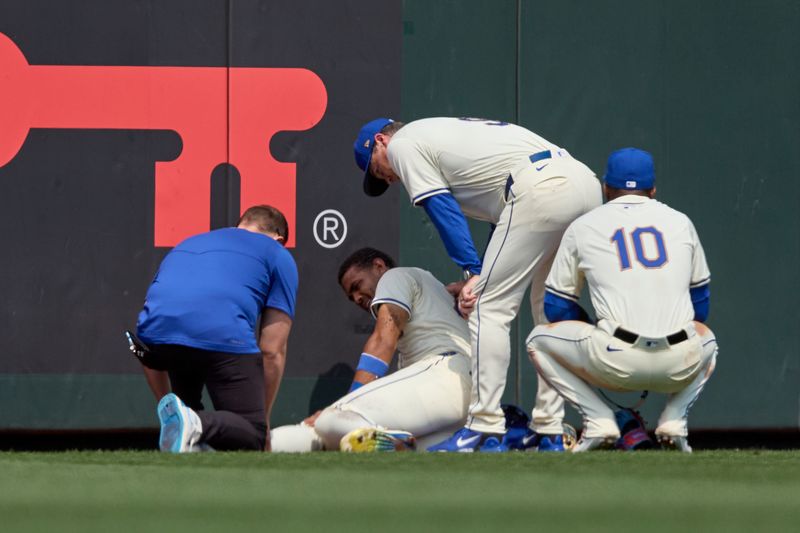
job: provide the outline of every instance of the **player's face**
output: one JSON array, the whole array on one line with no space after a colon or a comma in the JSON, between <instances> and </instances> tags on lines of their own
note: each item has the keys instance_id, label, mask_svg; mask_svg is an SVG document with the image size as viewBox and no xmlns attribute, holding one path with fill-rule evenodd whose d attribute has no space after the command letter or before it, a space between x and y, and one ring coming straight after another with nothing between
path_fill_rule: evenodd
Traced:
<instances>
[{"instance_id":1,"label":"player's face","mask_svg":"<svg viewBox=\"0 0 800 533\"><path fill-rule=\"evenodd\" d=\"M341 281L341 285L349 299L363 309L369 311L372 300L374 297L376 287L381 275L380 269L374 266L367 268L360 268L356 266L352 266L344 274Z\"/></svg>"},{"instance_id":2,"label":"player's face","mask_svg":"<svg viewBox=\"0 0 800 533\"><path fill-rule=\"evenodd\" d=\"M399 176L394 171L389 163L387 153L387 145L391 137L381 134L377 134L370 162L370 171L372 175L390 184L399 180Z\"/></svg>"}]
</instances>

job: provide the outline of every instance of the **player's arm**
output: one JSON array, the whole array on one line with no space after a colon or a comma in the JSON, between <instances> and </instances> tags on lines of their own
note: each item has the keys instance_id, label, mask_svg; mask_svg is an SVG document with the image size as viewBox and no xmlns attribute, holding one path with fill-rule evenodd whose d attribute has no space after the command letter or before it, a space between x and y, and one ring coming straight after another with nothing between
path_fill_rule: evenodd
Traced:
<instances>
[{"instance_id":1,"label":"player's arm","mask_svg":"<svg viewBox=\"0 0 800 533\"><path fill-rule=\"evenodd\" d=\"M545 285L544 304L544 312L547 319L550 323L568 320L575 320L590 322L589 314L580 306L578 302L584 278L578 267L577 252L577 242L574 229L571 225L564 234Z\"/></svg>"},{"instance_id":2,"label":"player's arm","mask_svg":"<svg viewBox=\"0 0 800 533\"><path fill-rule=\"evenodd\" d=\"M372 334L365 344L350 390L352 391L383 376L387 373L397 347L397 343L407 323L409 316L408 312L400 306L390 303L382 303L376 312L376 323Z\"/></svg>"},{"instance_id":3,"label":"player's arm","mask_svg":"<svg viewBox=\"0 0 800 533\"><path fill-rule=\"evenodd\" d=\"M465 217L458 203L450 193L442 193L426 198L420 202L437 230L450 258L463 270L475 274L480 274L482 263L476 249Z\"/></svg>"},{"instance_id":4,"label":"player's arm","mask_svg":"<svg viewBox=\"0 0 800 533\"><path fill-rule=\"evenodd\" d=\"M696 230L692 222L687 217L688 231L693 244L692 265L692 271L689 288L690 297L694 310L694 315L693 320L700 322L705 322L708 318L710 307L710 282L711 276L703 248Z\"/></svg>"},{"instance_id":5,"label":"player's arm","mask_svg":"<svg viewBox=\"0 0 800 533\"><path fill-rule=\"evenodd\" d=\"M292 318L283 311L273 308L266 308L262 315L260 331L259 346L263 360L263 370L265 386L265 414L267 429L267 439L265 449L270 450L269 435L269 423L272 409L284 371L288 339L292 324Z\"/></svg>"}]
</instances>

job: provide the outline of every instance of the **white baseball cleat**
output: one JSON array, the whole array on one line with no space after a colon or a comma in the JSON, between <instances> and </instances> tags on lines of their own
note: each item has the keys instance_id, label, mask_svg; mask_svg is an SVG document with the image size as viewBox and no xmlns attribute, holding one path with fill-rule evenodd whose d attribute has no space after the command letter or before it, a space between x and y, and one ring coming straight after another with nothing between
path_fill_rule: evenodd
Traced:
<instances>
[{"instance_id":1,"label":"white baseball cleat","mask_svg":"<svg viewBox=\"0 0 800 533\"><path fill-rule=\"evenodd\" d=\"M161 425L159 441L159 447L162 452L183 453L199 451L198 442L202 433L202 424L197 414L189 408L174 393L169 393L160 400L157 408L157 412Z\"/></svg>"},{"instance_id":2,"label":"white baseball cleat","mask_svg":"<svg viewBox=\"0 0 800 533\"><path fill-rule=\"evenodd\" d=\"M599 437L583 437L572 447L571 452L574 453L579 453L601 449L609 449L613 447L618 437L616 436L601 436Z\"/></svg>"},{"instance_id":3,"label":"white baseball cleat","mask_svg":"<svg viewBox=\"0 0 800 533\"><path fill-rule=\"evenodd\" d=\"M658 441L664 449L675 450L685 453L692 453L692 447L689 445L687 436L681 436L663 435L657 435Z\"/></svg>"}]
</instances>

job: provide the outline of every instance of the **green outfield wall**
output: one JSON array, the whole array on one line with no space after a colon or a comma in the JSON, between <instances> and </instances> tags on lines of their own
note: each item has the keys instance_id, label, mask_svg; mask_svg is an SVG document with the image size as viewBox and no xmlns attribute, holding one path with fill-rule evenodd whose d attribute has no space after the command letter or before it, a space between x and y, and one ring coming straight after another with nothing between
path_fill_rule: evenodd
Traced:
<instances>
[{"instance_id":1,"label":"green outfield wall","mask_svg":"<svg viewBox=\"0 0 800 533\"><path fill-rule=\"evenodd\" d=\"M19 86L18 59L8 42L32 65L143 67L235 69L306 69L322 82L313 101L296 98L270 112L303 114L316 104L320 114L301 128L274 131L260 146L281 172L293 165L296 246L301 286L286 375L274 410L273 425L295 422L347 390L357 356L371 328L371 319L346 301L334 283L338 263L358 246L376 246L398 255L401 265L426 267L445 282L460 277L423 211L412 207L400 187L378 200L362 196L351 143L360 124L381 115L407 121L430 116L477 116L517 122L567 149L601 176L609 151L633 145L654 153L660 199L693 218L712 270L711 325L721 344L717 370L691 414L692 429L797 429L800 424L800 352L792 336L798 321L800 238L800 0L562 0L556 3L537 0L222 0L88 0L74 4L47 0L6 0L0 6L0 153L0 248L5 252L0 267L0 430L139 428L155 426L155 403L122 341L121 331L134 324L148 284L169 246L157 234L171 229L158 221L158 173L192 145L185 131L163 126L153 104L136 126L54 124L33 128L21 142L17 129L27 88ZM170 204L211 228L235 222L252 173L237 165L235 146L241 132L230 115L240 102L233 75L212 106L224 109L222 157L217 167L202 169L211 189L200 209L188 204L192 187ZM535 392L535 374L523 349L533 323L525 305L512 330L514 350L505 399L531 408ZM348 232L336 246L317 238L319 217L333 209L347 222ZM644 417L653 422L664 400L656 395L644 404ZM484 248L489 228L471 224L477 247ZM633 403L638 395L614 395L617 401Z\"/></svg>"},{"instance_id":2,"label":"green outfield wall","mask_svg":"<svg viewBox=\"0 0 800 533\"><path fill-rule=\"evenodd\" d=\"M691 413L692 428L797 428L800 423L800 349L792 336L798 322L800 235L800 70L800 2L790 0L692 1L669 0L449 1L405 0L404 7L402 118L408 120L437 115L480 116L515 121L564 147L602 176L607 154L618 148L637 145L655 155L659 199L688 214L697 226L712 272L712 302L709 323L719 339L720 351L716 373ZM425 264L443 279L456 279L459 273L447 257L424 213L401 201L401 259L404 264ZM517 343L505 398L531 406L535 392L535 373L525 354L524 341L532 326L529 310L521 315L513 331ZM654 422L665 399L655 396L644 404L644 415ZM477 244L481 247L486 228L474 227ZM632 404L638 395L615 395L615 399Z\"/></svg>"}]
</instances>

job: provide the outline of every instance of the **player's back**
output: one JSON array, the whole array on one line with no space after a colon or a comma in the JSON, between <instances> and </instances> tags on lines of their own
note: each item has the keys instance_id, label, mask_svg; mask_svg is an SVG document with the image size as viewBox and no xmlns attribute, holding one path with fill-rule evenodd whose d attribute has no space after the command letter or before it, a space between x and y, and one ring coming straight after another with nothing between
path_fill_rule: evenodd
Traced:
<instances>
[{"instance_id":1,"label":"player's back","mask_svg":"<svg viewBox=\"0 0 800 533\"><path fill-rule=\"evenodd\" d=\"M557 146L524 128L507 122L469 118L435 117L410 122L394 134L388 148L390 162L400 176L414 204L442 188L449 189L467 215L483 220L496 221L508 177L519 169L529 165L532 154L548 150L558 150Z\"/></svg>"},{"instance_id":2,"label":"player's back","mask_svg":"<svg viewBox=\"0 0 800 533\"><path fill-rule=\"evenodd\" d=\"M704 255L693 225L687 216L660 202L641 196L625 195L597 208L576 220L571 229L578 250L579 266L589 283L592 302L598 317L613 320L623 327L642 335L657 337L673 333L686 325L694 316L689 290L691 285L709 277Z\"/></svg>"},{"instance_id":3,"label":"player's back","mask_svg":"<svg viewBox=\"0 0 800 533\"><path fill-rule=\"evenodd\" d=\"M257 353L258 348L255 342L254 331L258 317L270 295L272 284L283 276L276 273L278 268L296 280L296 267L290 254L276 241L264 235L237 228L226 228L193 236L180 243L165 257L147 293L144 308L139 317L138 332L145 341L161 344L181 344L197 348L235 353ZM274 305L292 316L294 308L294 294L289 298L280 298L285 304Z\"/></svg>"}]
</instances>

